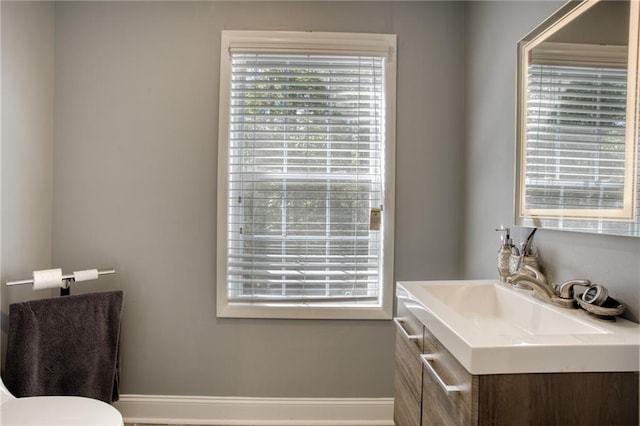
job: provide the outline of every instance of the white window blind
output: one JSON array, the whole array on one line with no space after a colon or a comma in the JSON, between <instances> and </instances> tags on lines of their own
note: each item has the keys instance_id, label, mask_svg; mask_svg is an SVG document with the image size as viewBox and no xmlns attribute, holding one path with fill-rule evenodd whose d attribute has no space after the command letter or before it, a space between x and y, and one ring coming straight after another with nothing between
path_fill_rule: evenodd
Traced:
<instances>
[{"instance_id":1,"label":"white window blind","mask_svg":"<svg viewBox=\"0 0 640 426\"><path fill-rule=\"evenodd\" d=\"M228 291L230 301L293 301L378 300L381 251L380 232L369 230L370 210L382 206L383 115L383 57L285 54L258 54L232 53L229 201Z\"/></svg>"},{"instance_id":2,"label":"white window blind","mask_svg":"<svg viewBox=\"0 0 640 426\"><path fill-rule=\"evenodd\" d=\"M536 209L548 211L570 209L620 212L625 204L626 102L627 80L626 69L613 65L587 63L578 65L569 65L570 57L563 60L541 61L528 66L528 80L526 154L525 177L526 181L525 208L531 211Z\"/></svg>"},{"instance_id":3,"label":"white window blind","mask_svg":"<svg viewBox=\"0 0 640 426\"><path fill-rule=\"evenodd\" d=\"M390 318L392 313L393 243L393 181L395 106L395 35L224 31L222 41L218 224L225 237L218 242L218 316L245 317L349 318Z\"/></svg>"}]
</instances>

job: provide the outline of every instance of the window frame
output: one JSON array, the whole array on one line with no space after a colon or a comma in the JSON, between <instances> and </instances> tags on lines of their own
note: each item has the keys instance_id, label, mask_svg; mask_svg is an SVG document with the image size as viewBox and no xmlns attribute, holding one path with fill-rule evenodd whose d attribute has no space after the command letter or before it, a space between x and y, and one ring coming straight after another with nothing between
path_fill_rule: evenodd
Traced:
<instances>
[{"instance_id":1,"label":"window frame","mask_svg":"<svg viewBox=\"0 0 640 426\"><path fill-rule=\"evenodd\" d=\"M221 37L218 142L217 223L216 317L231 318L288 318L311 319L391 319L393 314L394 236L396 87L396 34L370 34L276 31L231 31L222 31ZM380 295L378 302L369 304L344 302L314 304L310 303L241 303L229 301L227 280L228 260L227 246L228 234L229 149L231 76L231 51L259 53L263 52L368 55L384 57L385 78L384 83L385 111L383 193L384 211L382 215L382 263L379 281Z\"/></svg>"}]
</instances>

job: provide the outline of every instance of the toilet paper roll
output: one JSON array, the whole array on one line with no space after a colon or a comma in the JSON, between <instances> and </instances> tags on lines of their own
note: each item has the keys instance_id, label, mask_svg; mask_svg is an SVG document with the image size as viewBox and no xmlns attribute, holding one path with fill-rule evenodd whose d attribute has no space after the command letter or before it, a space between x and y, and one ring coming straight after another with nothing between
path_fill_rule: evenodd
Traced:
<instances>
[{"instance_id":1,"label":"toilet paper roll","mask_svg":"<svg viewBox=\"0 0 640 426\"><path fill-rule=\"evenodd\" d=\"M62 270L58 268L59 269L54 269L35 271L33 273L33 290L41 290L54 288L58 288L62 287Z\"/></svg>"},{"instance_id":2,"label":"toilet paper roll","mask_svg":"<svg viewBox=\"0 0 640 426\"><path fill-rule=\"evenodd\" d=\"M91 270L74 271L73 273L74 281L77 282L82 281L93 280L98 279L98 270L96 269L89 269Z\"/></svg>"}]
</instances>

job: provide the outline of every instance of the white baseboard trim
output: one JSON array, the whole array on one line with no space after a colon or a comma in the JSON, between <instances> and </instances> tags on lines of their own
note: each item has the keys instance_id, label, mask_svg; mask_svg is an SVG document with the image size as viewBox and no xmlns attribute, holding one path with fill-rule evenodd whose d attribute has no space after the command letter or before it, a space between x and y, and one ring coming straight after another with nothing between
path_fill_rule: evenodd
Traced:
<instances>
[{"instance_id":1,"label":"white baseboard trim","mask_svg":"<svg viewBox=\"0 0 640 426\"><path fill-rule=\"evenodd\" d=\"M228 397L172 396L120 394L120 400L113 405L122 413L126 423L176 424L242 426L393 426L393 398L250 398Z\"/></svg>"}]
</instances>

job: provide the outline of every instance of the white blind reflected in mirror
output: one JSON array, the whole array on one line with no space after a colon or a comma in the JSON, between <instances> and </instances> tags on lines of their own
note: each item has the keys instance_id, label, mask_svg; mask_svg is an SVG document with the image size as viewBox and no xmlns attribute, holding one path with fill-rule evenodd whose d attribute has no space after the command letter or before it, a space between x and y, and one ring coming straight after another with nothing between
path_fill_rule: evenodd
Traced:
<instances>
[{"instance_id":1,"label":"white blind reflected in mirror","mask_svg":"<svg viewBox=\"0 0 640 426\"><path fill-rule=\"evenodd\" d=\"M575 66L570 57L565 57L531 63L528 68L525 179L526 183L525 206L526 210L545 210L547 214L555 209L597 210L601 216L615 217L621 215L626 202L625 195L626 133L627 71L614 63L610 67L602 63L590 64L586 60Z\"/></svg>"}]
</instances>

